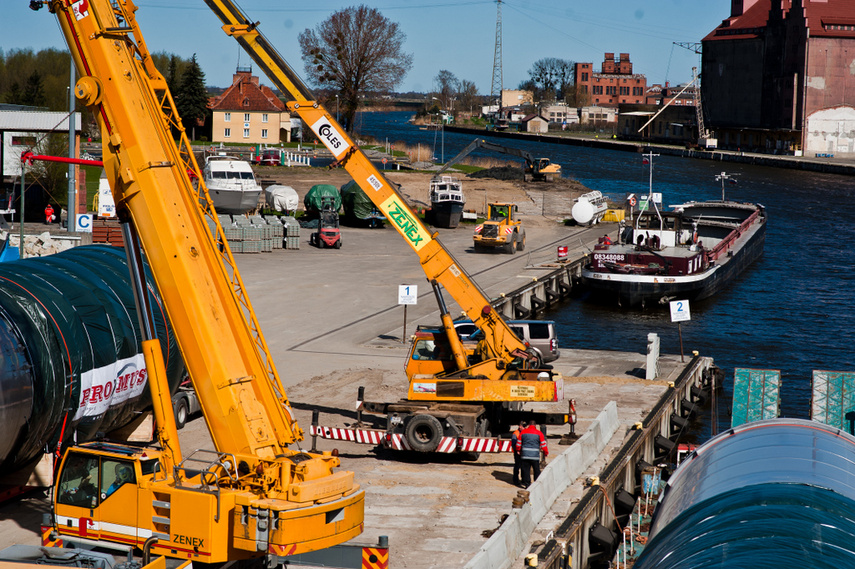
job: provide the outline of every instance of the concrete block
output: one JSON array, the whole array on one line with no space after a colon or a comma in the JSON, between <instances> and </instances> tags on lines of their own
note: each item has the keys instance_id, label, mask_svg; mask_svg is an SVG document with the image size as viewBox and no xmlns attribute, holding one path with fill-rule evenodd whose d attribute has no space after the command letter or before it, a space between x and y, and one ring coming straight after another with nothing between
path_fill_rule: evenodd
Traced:
<instances>
[{"instance_id":1,"label":"concrete block","mask_svg":"<svg viewBox=\"0 0 855 569\"><path fill-rule=\"evenodd\" d=\"M498 530L494 533L477 554L465 565L463 569L508 569L519 556L526 545L531 534L562 492L580 476L598 457L617 430L620 424L618 418L616 402L612 401L603 409L584 435L560 455L547 465L538 479L529 488L529 502L520 509L513 511Z\"/></svg>"}]
</instances>

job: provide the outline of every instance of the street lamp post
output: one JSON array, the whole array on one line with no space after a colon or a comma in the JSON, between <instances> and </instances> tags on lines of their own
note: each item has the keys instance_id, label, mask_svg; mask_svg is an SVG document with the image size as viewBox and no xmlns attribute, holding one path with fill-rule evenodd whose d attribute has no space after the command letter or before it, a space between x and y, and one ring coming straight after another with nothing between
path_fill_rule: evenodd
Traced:
<instances>
[{"instance_id":1,"label":"street lamp post","mask_svg":"<svg viewBox=\"0 0 855 569\"><path fill-rule=\"evenodd\" d=\"M339 95L337 94L335 95L336 99L336 121L339 122Z\"/></svg>"},{"instance_id":2,"label":"street lamp post","mask_svg":"<svg viewBox=\"0 0 855 569\"><path fill-rule=\"evenodd\" d=\"M441 161L443 164L445 163L444 158L444 125L445 121L444 117L442 113L443 109L442 108L442 101L433 96L432 99L438 101L440 104L440 119L441 141Z\"/></svg>"}]
</instances>

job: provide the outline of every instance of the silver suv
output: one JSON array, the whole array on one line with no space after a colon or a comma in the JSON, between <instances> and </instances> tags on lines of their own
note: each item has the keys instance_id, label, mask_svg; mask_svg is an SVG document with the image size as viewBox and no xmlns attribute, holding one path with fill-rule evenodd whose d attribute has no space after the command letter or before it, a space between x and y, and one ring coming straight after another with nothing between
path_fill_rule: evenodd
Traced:
<instances>
[{"instance_id":1,"label":"silver suv","mask_svg":"<svg viewBox=\"0 0 855 569\"><path fill-rule=\"evenodd\" d=\"M538 353L544 363L548 363L557 359L560 355L554 320L509 320L508 324L517 337ZM482 332L469 320L455 321L455 328L463 341L476 342L482 338Z\"/></svg>"}]
</instances>

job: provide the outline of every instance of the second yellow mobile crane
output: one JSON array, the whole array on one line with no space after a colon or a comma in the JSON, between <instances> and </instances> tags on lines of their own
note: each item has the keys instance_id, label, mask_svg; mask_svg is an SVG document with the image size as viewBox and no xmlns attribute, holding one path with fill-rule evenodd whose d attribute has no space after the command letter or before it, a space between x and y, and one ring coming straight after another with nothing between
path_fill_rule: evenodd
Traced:
<instances>
[{"instance_id":1,"label":"second yellow mobile crane","mask_svg":"<svg viewBox=\"0 0 855 569\"><path fill-rule=\"evenodd\" d=\"M315 98L309 89L260 32L257 24L250 21L231 0L204 0L223 23L223 30L238 41L255 63L282 92L292 99L287 104L288 110L297 114L334 156L419 257L423 269L437 296L443 325L456 363L456 370L443 375L411 381L406 399L399 405L394 425L391 421L387 429L405 431L410 422L429 416L443 421L423 419L435 426L438 422L461 434L474 435L509 426L502 418L509 409L518 410L524 402L563 400L563 383L560 377L548 371L544 382L543 371L536 368L537 358L494 310L485 295L450 253L409 207L401 196ZM456 333L442 298L443 288L485 335L479 346L479 361L471 362ZM379 413L384 414L389 410L385 407L373 407ZM561 418L569 420L569 412Z\"/></svg>"}]
</instances>

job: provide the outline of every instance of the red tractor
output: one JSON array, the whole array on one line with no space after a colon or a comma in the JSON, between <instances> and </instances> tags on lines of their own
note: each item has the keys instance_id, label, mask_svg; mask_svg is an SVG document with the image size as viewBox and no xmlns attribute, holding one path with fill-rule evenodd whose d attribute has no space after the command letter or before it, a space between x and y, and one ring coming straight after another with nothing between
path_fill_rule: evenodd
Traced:
<instances>
[{"instance_id":1,"label":"red tractor","mask_svg":"<svg viewBox=\"0 0 855 569\"><path fill-rule=\"evenodd\" d=\"M319 214L318 231L311 234L310 239L310 244L320 248L331 247L339 249L342 245L339 223L339 214L335 209L334 202L332 197L322 197L321 210Z\"/></svg>"}]
</instances>

